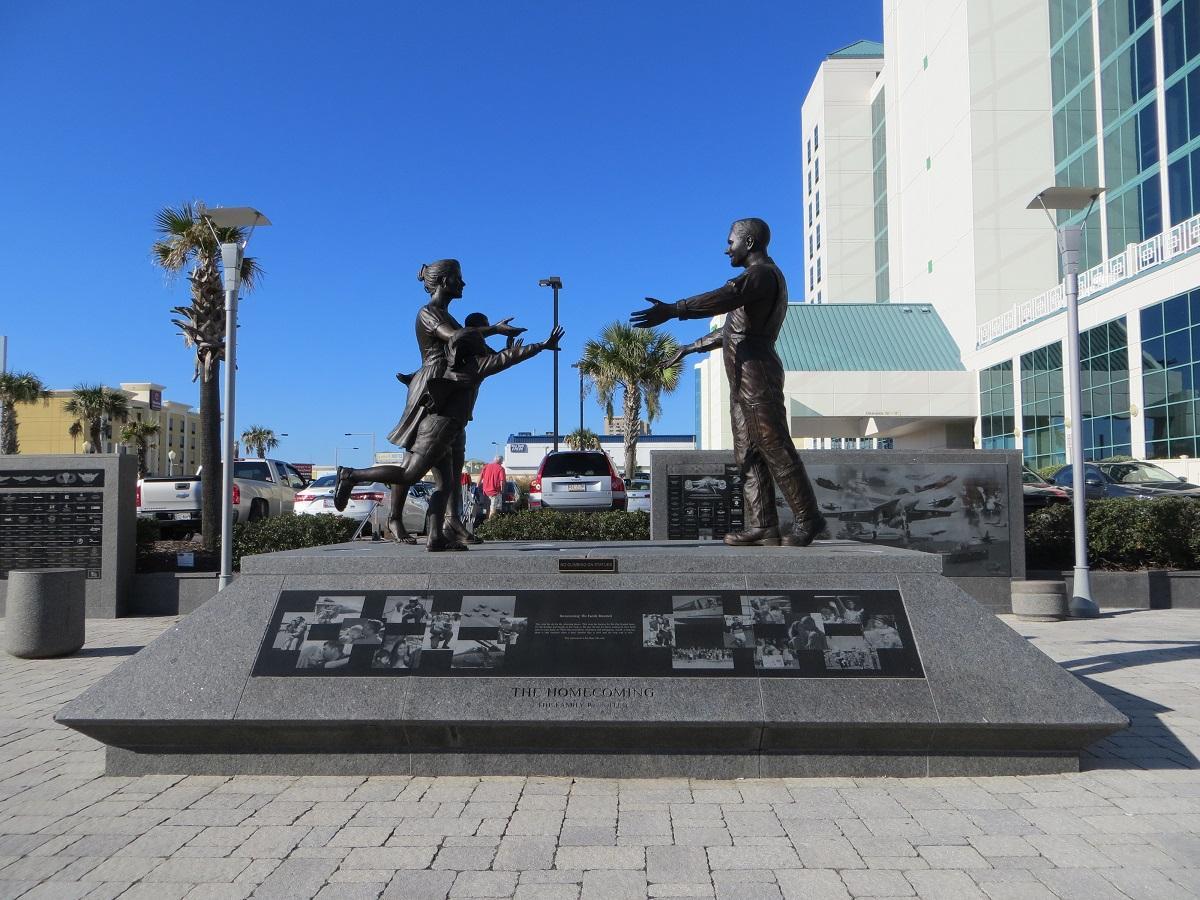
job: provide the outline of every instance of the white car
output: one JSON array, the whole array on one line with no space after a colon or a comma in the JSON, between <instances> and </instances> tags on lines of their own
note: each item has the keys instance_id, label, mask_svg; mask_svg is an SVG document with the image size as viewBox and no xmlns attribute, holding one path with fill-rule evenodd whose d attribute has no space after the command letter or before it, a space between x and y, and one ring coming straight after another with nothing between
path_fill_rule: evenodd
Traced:
<instances>
[{"instance_id":1,"label":"white car","mask_svg":"<svg viewBox=\"0 0 1200 900\"><path fill-rule=\"evenodd\" d=\"M331 474L316 479L295 495L294 513L312 515L324 513L338 515L361 522L371 517L374 510L378 509L377 520L381 529L385 529L390 508L391 487L378 482L354 486L345 510L339 514L334 505L334 491L337 475ZM409 489L403 515L404 528L412 534L424 533L427 507L427 496L425 483L419 483Z\"/></svg>"},{"instance_id":2,"label":"white car","mask_svg":"<svg viewBox=\"0 0 1200 900\"><path fill-rule=\"evenodd\" d=\"M649 513L651 509L650 491L651 483L649 478L637 477L631 479L626 479L627 511L644 511Z\"/></svg>"},{"instance_id":3,"label":"white car","mask_svg":"<svg viewBox=\"0 0 1200 900\"><path fill-rule=\"evenodd\" d=\"M549 452L543 459L536 476L530 481L529 509L555 509L569 512L625 510L627 501L625 483L617 473L608 455L601 450Z\"/></svg>"}]
</instances>

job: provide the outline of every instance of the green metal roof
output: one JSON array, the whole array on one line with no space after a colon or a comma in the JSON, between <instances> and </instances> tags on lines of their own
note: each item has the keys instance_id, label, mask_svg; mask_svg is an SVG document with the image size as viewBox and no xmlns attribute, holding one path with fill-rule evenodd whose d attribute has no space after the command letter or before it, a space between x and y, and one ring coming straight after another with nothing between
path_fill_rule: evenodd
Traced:
<instances>
[{"instance_id":1,"label":"green metal roof","mask_svg":"<svg viewBox=\"0 0 1200 900\"><path fill-rule=\"evenodd\" d=\"M884 57L884 45L880 42L865 40L860 40L828 54L828 58L867 58Z\"/></svg>"},{"instance_id":2,"label":"green metal roof","mask_svg":"<svg viewBox=\"0 0 1200 900\"><path fill-rule=\"evenodd\" d=\"M787 370L800 371L965 371L959 349L934 308L927 304L876 303L790 303L776 348Z\"/></svg>"}]
</instances>

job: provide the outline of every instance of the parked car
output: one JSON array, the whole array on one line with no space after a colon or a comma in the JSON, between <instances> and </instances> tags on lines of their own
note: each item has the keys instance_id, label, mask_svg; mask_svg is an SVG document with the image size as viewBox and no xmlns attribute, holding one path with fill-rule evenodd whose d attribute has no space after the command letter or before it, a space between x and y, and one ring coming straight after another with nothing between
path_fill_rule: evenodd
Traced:
<instances>
[{"instance_id":1,"label":"parked car","mask_svg":"<svg viewBox=\"0 0 1200 900\"><path fill-rule=\"evenodd\" d=\"M515 481L509 480L504 483L501 511L505 513L509 513L516 512L520 506L521 496L521 491L519 486Z\"/></svg>"},{"instance_id":2,"label":"parked car","mask_svg":"<svg viewBox=\"0 0 1200 900\"><path fill-rule=\"evenodd\" d=\"M1131 497L1150 499L1165 497L1182 497L1200 499L1200 486L1192 484L1161 467L1145 461L1085 463L1085 477L1086 495L1088 499ZM1053 480L1056 485L1067 490L1072 489L1072 468L1069 464L1056 473Z\"/></svg>"},{"instance_id":3,"label":"parked car","mask_svg":"<svg viewBox=\"0 0 1200 900\"><path fill-rule=\"evenodd\" d=\"M547 452L530 484L529 505L531 509L547 508L568 511L603 511L626 508L627 500L625 485L607 454L598 450L574 451Z\"/></svg>"},{"instance_id":4,"label":"parked car","mask_svg":"<svg viewBox=\"0 0 1200 900\"><path fill-rule=\"evenodd\" d=\"M385 529L391 506L391 486L377 482L355 486L344 511L339 514L334 505L333 499L337 475L326 475L319 478L295 495L295 513L302 515L329 514L339 515L361 522L369 518L378 506L377 520L381 529ZM427 483L420 483L409 488L403 515L404 528L412 534L424 533L426 526L425 522L428 503ZM363 532L369 533L370 525Z\"/></svg>"},{"instance_id":5,"label":"parked car","mask_svg":"<svg viewBox=\"0 0 1200 900\"><path fill-rule=\"evenodd\" d=\"M1022 486L1024 498L1024 510L1026 514L1052 505L1056 503L1069 503L1071 494L1061 488L1056 486L1028 467L1022 467Z\"/></svg>"},{"instance_id":6,"label":"parked car","mask_svg":"<svg viewBox=\"0 0 1200 900\"><path fill-rule=\"evenodd\" d=\"M651 509L650 492L651 483L649 477L637 476L631 479L625 479L627 498L627 511L644 511L649 513Z\"/></svg>"},{"instance_id":7,"label":"parked car","mask_svg":"<svg viewBox=\"0 0 1200 900\"><path fill-rule=\"evenodd\" d=\"M232 500L235 522L252 521L293 511L295 493L308 483L295 468L279 460L261 459L239 459L234 461ZM199 470L195 476L147 477L137 481L136 505L138 517L156 520L164 537L198 532L201 528L201 488L203 471Z\"/></svg>"}]
</instances>

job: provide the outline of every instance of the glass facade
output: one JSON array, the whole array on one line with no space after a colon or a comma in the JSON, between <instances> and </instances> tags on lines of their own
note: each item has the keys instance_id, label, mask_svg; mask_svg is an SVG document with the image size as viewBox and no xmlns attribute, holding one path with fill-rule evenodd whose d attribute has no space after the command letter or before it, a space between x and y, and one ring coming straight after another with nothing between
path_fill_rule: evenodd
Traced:
<instances>
[{"instance_id":1,"label":"glass facade","mask_svg":"<svg viewBox=\"0 0 1200 900\"><path fill-rule=\"evenodd\" d=\"M1130 416L1130 390L1127 331L1124 319L1117 319L1082 332L1080 338L1083 449L1085 459L1096 460L1118 455L1132 455L1132 443Z\"/></svg>"},{"instance_id":2,"label":"glass facade","mask_svg":"<svg viewBox=\"0 0 1200 900\"><path fill-rule=\"evenodd\" d=\"M1015 414L1013 378L1013 366L1010 360L993 366L979 372L980 387L981 431L983 449L1015 449Z\"/></svg>"},{"instance_id":3,"label":"glass facade","mask_svg":"<svg viewBox=\"0 0 1200 900\"><path fill-rule=\"evenodd\" d=\"M1062 351L1061 342L1056 342L1020 356L1020 363L1023 454L1026 464L1035 468L1065 462L1064 397Z\"/></svg>"},{"instance_id":4,"label":"glass facade","mask_svg":"<svg viewBox=\"0 0 1200 900\"><path fill-rule=\"evenodd\" d=\"M871 106L872 129L874 221L875 277L876 291L875 298L877 302L885 302L890 298L889 284L886 151L885 100L881 89Z\"/></svg>"},{"instance_id":5,"label":"glass facade","mask_svg":"<svg viewBox=\"0 0 1200 900\"><path fill-rule=\"evenodd\" d=\"M1197 425L1200 401L1197 389L1200 384L1200 290L1194 290L1141 310L1143 383L1143 399L1147 459L1197 455L1200 430Z\"/></svg>"}]
</instances>

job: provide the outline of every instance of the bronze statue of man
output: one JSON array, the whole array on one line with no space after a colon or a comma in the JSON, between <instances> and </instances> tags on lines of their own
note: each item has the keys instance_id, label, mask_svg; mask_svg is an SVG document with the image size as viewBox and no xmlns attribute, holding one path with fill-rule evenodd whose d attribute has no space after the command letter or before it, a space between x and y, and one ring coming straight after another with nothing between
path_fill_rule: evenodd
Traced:
<instances>
[{"instance_id":1,"label":"bronze statue of man","mask_svg":"<svg viewBox=\"0 0 1200 900\"><path fill-rule=\"evenodd\" d=\"M746 530L726 535L725 543L734 546L763 545L808 546L822 532L826 524L818 508L811 485L790 434L783 392L784 368L774 348L789 304L785 276L766 252L771 234L766 222L756 217L734 221L728 236L726 253L732 266L746 270L718 289L668 304L647 296L651 308L632 313L631 322L635 327L650 328L672 319L695 319L727 314L722 329L681 348L667 365L674 365L687 354L721 348L730 389L730 406L735 457L744 474ZM790 532L780 533L775 497L777 486L793 511L794 520Z\"/></svg>"}]
</instances>

